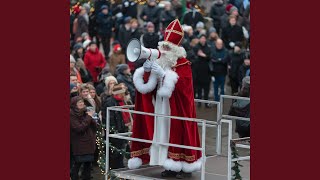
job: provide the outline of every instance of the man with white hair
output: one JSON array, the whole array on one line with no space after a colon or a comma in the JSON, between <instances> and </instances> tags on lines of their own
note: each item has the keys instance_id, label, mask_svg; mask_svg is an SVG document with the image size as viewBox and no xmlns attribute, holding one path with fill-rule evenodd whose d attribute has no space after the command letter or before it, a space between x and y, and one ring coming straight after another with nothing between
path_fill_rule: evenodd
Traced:
<instances>
[{"instance_id":1,"label":"man with white hair","mask_svg":"<svg viewBox=\"0 0 320 180\"><path fill-rule=\"evenodd\" d=\"M181 117L196 118L196 113L194 103L194 99L191 64L186 58L186 51L180 45L183 39L184 35L182 28L177 18L169 24L165 31L164 41L159 42L158 47L161 54L160 58L154 61L147 60L142 67L137 69L133 78L134 83L137 90L136 95L136 99L135 110L151 113L162 114ZM164 177L175 177L179 179L191 176L191 173L200 169L202 160L200 151L164 146L165 145L150 144L132 141L131 150L131 158L128 163L128 167L131 169L139 168L143 163L148 163L151 165L159 165L163 166L165 170L160 174ZM147 116L135 114L134 119L132 138L138 138L152 140L163 143L169 143L190 146L200 147L200 141L197 124L196 122L178 120L168 118Z\"/></svg>"}]
</instances>

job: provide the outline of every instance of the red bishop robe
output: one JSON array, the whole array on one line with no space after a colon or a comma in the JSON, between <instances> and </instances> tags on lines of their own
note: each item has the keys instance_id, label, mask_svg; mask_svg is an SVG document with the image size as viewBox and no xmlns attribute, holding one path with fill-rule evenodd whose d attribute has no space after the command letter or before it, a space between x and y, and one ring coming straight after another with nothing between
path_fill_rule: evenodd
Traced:
<instances>
[{"instance_id":1,"label":"red bishop robe","mask_svg":"<svg viewBox=\"0 0 320 180\"><path fill-rule=\"evenodd\" d=\"M173 85L172 94L168 94L169 99L171 116L185 117L192 118L196 118L196 112L194 102L194 95L192 79L191 62L184 58L177 59L177 65L172 70L178 75L178 79L174 87ZM186 121L171 119L169 142L175 144L200 147L200 140L198 130L197 122ZM150 87L146 88L145 92L141 93L139 84L135 83L138 90L136 93L135 110L151 113L154 113L154 100L157 92L157 88L153 88L157 82L150 82L152 74L143 71L143 66L141 69L137 69L138 73L140 72L143 77L142 83L149 84ZM185 172L199 170L201 164L200 160L201 156L201 151L173 147L169 147L168 152L168 159L171 159L175 162L183 162L186 167L182 168ZM132 131L133 132L132 137L150 140L153 140L154 122L154 117L136 114L134 114L133 128ZM140 158L143 163L148 163L150 160L149 152L151 144L132 141L131 148L131 158L136 159ZM170 79L167 73L163 81L163 86L166 86L166 79ZM130 169L138 168L141 164L136 162L133 164L140 164L134 167ZM130 167L130 161L129 163L129 169Z\"/></svg>"}]
</instances>

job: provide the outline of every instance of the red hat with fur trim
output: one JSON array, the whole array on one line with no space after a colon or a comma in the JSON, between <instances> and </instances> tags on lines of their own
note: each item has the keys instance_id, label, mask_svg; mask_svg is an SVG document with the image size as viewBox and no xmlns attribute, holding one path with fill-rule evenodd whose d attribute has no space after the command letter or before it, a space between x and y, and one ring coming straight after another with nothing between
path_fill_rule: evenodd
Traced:
<instances>
[{"instance_id":1,"label":"red hat with fur trim","mask_svg":"<svg viewBox=\"0 0 320 180\"><path fill-rule=\"evenodd\" d=\"M167 42L169 42L175 45L179 46L181 43L184 37L184 32L182 27L178 19L172 21L168 26L165 31L164 41Z\"/></svg>"}]
</instances>

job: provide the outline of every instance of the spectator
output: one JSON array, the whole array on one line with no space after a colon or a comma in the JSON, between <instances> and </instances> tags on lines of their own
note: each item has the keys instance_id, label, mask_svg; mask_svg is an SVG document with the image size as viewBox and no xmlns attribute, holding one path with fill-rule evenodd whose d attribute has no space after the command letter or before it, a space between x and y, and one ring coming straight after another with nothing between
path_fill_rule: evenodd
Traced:
<instances>
[{"instance_id":1,"label":"spectator","mask_svg":"<svg viewBox=\"0 0 320 180\"><path fill-rule=\"evenodd\" d=\"M132 19L130 20L130 24L131 32L130 39L135 38L140 39L141 33L139 29L139 24L137 19Z\"/></svg>"},{"instance_id":2,"label":"spectator","mask_svg":"<svg viewBox=\"0 0 320 180\"><path fill-rule=\"evenodd\" d=\"M132 18L130 17L126 17L124 20L124 24L120 26L119 34L118 37L119 37L118 39L120 44L123 49L123 52L126 52L126 49L127 45L129 42L131 38L131 22L130 22Z\"/></svg>"},{"instance_id":3,"label":"spectator","mask_svg":"<svg viewBox=\"0 0 320 180\"><path fill-rule=\"evenodd\" d=\"M101 100L99 96L97 95L96 90L91 84L88 84L89 92L90 95L93 100L94 100L95 104L95 112L98 113L101 111Z\"/></svg>"},{"instance_id":4,"label":"spectator","mask_svg":"<svg viewBox=\"0 0 320 180\"><path fill-rule=\"evenodd\" d=\"M98 83L98 79L97 78L102 69L105 67L106 63L106 62L103 56L99 50L95 42L91 42L89 45L89 48L85 55L84 60L85 65L88 70L92 76L93 82L95 85L95 87Z\"/></svg>"},{"instance_id":5,"label":"spectator","mask_svg":"<svg viewBox=\"0 0 320 180\"><path fill-rule=\"evenodd\" d=\"M206 35L206 32L205 27L203 22L198 22L196 25L196 32L195 30L194 35L198 36L202 35Z\"/></svg>"},{"instance_id":6,"label":"spectator","mask_svg":"<svg viewBox=\"0 0 320 180\"><path fill-rule=\"evenodd\" d=\"M160 21L162 24L163 29L165 29L170 23L171 22L176 18L176 13L172 8L171 3L168 1L165 2L164 10L162 12L161 10L160 17Z\"/></svg>"},{"instance_id":7,"label":"spectator","mask_svg":"<svg viewBox=\"0 0 320 180\"><path fill-rule=\"evenodd\" d=\"M200 14L196 8L192 6L190 11L185 14L183 19L183 23L187 25L192 26L193 29L196 29L196 24L199 22L204 22L204 19L201 13Z\"/></svg>"},{"instance_id":8,"label":"spectator","mask_svg":"<svg viewBox=\"0 0 320 180\"><path fill-rule=\"evenodd\" d=\"M124 17L128 17L137 18L138 11L137 10L138 5L137 4L134 0L124 0L123 3L122 8L122 12Z\"/></svg>"},{"instance_id":9,"label":"spectator","mask_svg":"<svg viewBox=\"0 0 320 180\"><path fill-rule=\"evenodd\" d=\"M242 18L239 14L238 7L237 9L234 5L230 10L230 15L235 16L237 21L237 26L238 24L241 28L244 24L244 21L243 16Z\"/></svg>"},{"instance_id":10,"label":"spectator","mask_svg":"<svg viewBox=\"0 0 320 180\"><path fill-rule=\"evenodd\" d=\"M101 111L102 119L102 123L104 123L105 125L106 119L106 108L108 107L107 104L107 100L112 94L113 87L117 84L118 84L117 79L113 76L110 75L105 78L105 85L103 93L100 96L101 100L101 104L102 108Z\"/></svg>"},{"instance_id":11,"label":"spectator","mask_svg":"<svg viewBox=\"0 0 320 180\"><path fill-rule=\"evenodd\" d=\"M219 39L219 37L217 33L215 28L213 27L212 26L209 30L208 37L209 35L208 42L208 43L211 47L211 52L214 52L215 50L215 44L217 39Z\"/></svg>"},{"instance_id":12,"label":"spectator","mask_svg":"<svg viewBox=\"0 0 320 180\"><path fill-rule=\"evenodd\" d=\"M75 163L71 171L71 180L79 180L79 169L83 163L83 168L82 175L83 179L87 180L91 180L91 164L94 160L94 156L96 140L96 125L97 127L96 121L92 117L94 112L86 112L86 107L82 98L78 96L71 99L70 108L70 127L71 135L70 139L71 143L72 151L74 157Z\"/></svg>"},{"instance_id":13,"label":"spectator","mask_svg":"<svg viewBox=\"0 0 320 180\"><path fill-rule=\"evenodd\" d=\"M229 49L231 49L234 47L235 43L242 43L242 42L244 38L242 28L236 24L236 17L232 15L229 18L229 24L224 30L223 28L222 34L222 38L225 43L226 43L226 47Z\"/></svg>"},{"instance_id":14,"label":"spectator","mask_svg":"<svg viewBox=\"0 0 320 180\"><path fill-rule=\"evenodd\" d=\"M244 77L249 76L250 76L250 54L248 53L245 54L244 62L241 66L239 70L239 80L240 88L243 88L241 87L242 85L242 81Z\"/></svg>"},{"instance_id":15,"label":"spectator","mask_svg":"<svg viewBox=\"0 0 320 180\"><path fill-rule=\"evenodd\" d=\"M171 2L173 10L176 12L176 15L178 19L181 19L183 15L182 9L182 5L180 0L172 0Z\"/></svg>"},{"instance_id":16,"label":"spectator","mask_svg":"<svg viewBox=\"0 0 320 180\"><path fill-rule=\"evenodd\" d=\"M224 5L223 0L217 0L215 4L212 7L210 12L210 16L213 20L213 25L218 33L219 35L221 28L221 19L225 12L225 10L226 6Z\"/></svg>"},{"instance_id":17,"label":"spectator","mask_svg":"<svg viewBox=\"0 0 320 180\"><path fill-rule=\"evenodd\" d=\"M147 48L157 49L160 36L159 38L159 36L156 32L155 34L155 28L153 23L152 22L148 22L147 25L147 33L141 35L142 39L141 37L144 46Z\"/></svg>"},{"instance_id":18,"label":"spectator","mask_svg":"<svg viewBox=\"0 0 320 180\"><path fill-rule=\"evenodd\" d=\"M157 6L157 4L155 0L148 0L147 5L144 6L140 15L140 17L145 23L150 22L152 22L155 26L155 31L157 32L159 30L160 16L161 9Z\"/></svg>"},{"instance_id":19,"label":"spectator","mask_svg":"<svg viewBox=\"0 0 320 180\"><path fill-rule=\"evenodd\" d=\"M112 35L112 32L114 25L111 13L109 13L108 6L104 5L101 7L101 11L97 16L97 30L101 43L102 43L104 52L106 59L108 59L110 50L110 39Z\"/></svg>"},{"instance_id":20,"label":"spectator","mask_svg":"<svg viewBox=\"0 0 320 180\"><path fill-rule=\"evenodd\" d=\"M220 100L220 96L225 94L224 87L225 89L225 81L227 73L227 63L228 51L224 46L223 40L219 39L216 42L216 46L215 50L212 54L212 58L211 61L213 65L213 68L212 73L214 76L215 80L213 84L214 88L214 99L215 101L219 101ZM220 90L220 95L219 94L219 88Z\"/></svg>"},{"instance_id":21,"label":"spectator","mask_svg":"<svg viewBox=\"0 0 320 180\"><path fill-rule=\"evenodd\" d=\"M71 54L70 56L70 74L75 74L77 78L77 82L82 83L82 81L81 76L79 72L76 68L75 66L76 62L73 56Z\"/></svg>"},{"instance_id":22,"label":"spectator","mask_svg":"<svg viewBox=\"0 0 320 180\"><path fill-rule=\"evenodd\" d=\"M77 77L77 75L73 73L70 73L70 83L77 85L79 83Z\"/></svg>"},{"instance_id":23,"label":"spectator","mask_svg":"<svg viewBox=\"0 0 320 180\"><path fill-rule=\"evenodd\" d=\"M230 109L228 114L232 116L250 118L250 101L246 100L235 100L232 105ZM250 121L236 120L236 125L235 132L237 132L239 136L239 138L250 137ZM242 86L239 96L244 97L250 97L250 77L245 77L242 81Z\"/></svg>"},{"instance_id":24,"label":"spectator","mask_svg":"<svg viewBox=\"0 0 320 180\"><path fill-rule=\"evenodd\" d=\"M122 52L122 48L121 48L120 44L118 44L114 46L112 56L111 54L109 66L110 70L110 72L113 76L115 74L116 66L120 64L124 64L126 63L125 60L125 56Z\"/></svg>"},{"instance_id":25,"label":"spectator","mask_svg":"<svg viewBox=\"0 0 320 180\"><path fill-rule=\"evenodd\" d=\"M129 66L126 64L121 64L117 66L117 79L118 83L124 83L128 89L129 93L133 103L134 103L135 97L135 87L133 83L132 75L131 75Z\"/></svg>"},{"instance_id":26,"label":"spectator","mask_svg":"<svg viewBox=\"0 0 320 180\"><path fill-rule=\"evenodd\" d=\"M76 84L72 83L70 83L70 101L73 97L78 96L79 96L79 91Z\"/></svg>"},{"instance_id":27,"label":"spectator","mask_svg":"<svg viewBox=\"0 0 320 180\"><path fill-rule=\"evenodd\" d=\"M192 37L194 36L194 32L192 27L187 25L184 25L183 27L184 33L185 31L184 38L189 42L190 42Z\"/></svg>"},{"instance_id":28,"label":"spectator","mask_svg":"<svg viewBox=\"0 0 320 180\"><path fill-rule=\"evenodd\" d=\"M90 73L85 66L84 62L82 61L84 60L78 59L78 61L76 63L76 68L80 74L81 76L82 82L85 83L92 83L92 77Z\"/></svg>"},{"instance_id":29,"label":"spectator","mask_svg":"<svg viewBox=\"0 0 320 180\"><path fill-rule=\"evenodd\" d=\"M228 4L226 7L225 12L222 16L221 19L221 30L222 30L227 27L229 23L227 22L229 22L230 10L233 6L232 4Z\"/></svg>"},{"instance_id":30,"label":"spectator","mask_svg":"<svg viewBox=\"0 0 320 180\"><path fill-rule=\"evenodd\" d=\"M230 81L232 92L232 94L238 93L239 85L240 87L239 81L240 83L239 76L239 72L240 68L243 63L244 59L244 55L241 50L241 45L238 43L237 43L234 48L232 52L229 54L228 58L227 62L228 61L230 65L229 74Z\"/></svg>"},{"instance_id":31,"label":"spectator","mask_svg":"<svg viewBox=\"0 0 320 180\"><path fill-rule=\"evenodd\" d=\"M130 118L130 114L126 112L112 111L110 111L110 126L114 128L114 130L118 132L119 133L123 133L128 131L128 129L125 125L124 121L125 121ZM125 89L120 85L115 85L112 91L112 95L107 99L106 103L107 107L117 106L121 106L125 105L124 101L125 93ZM123 154L119 153L120 152L112 151L110 149L110 160L109 164L111 169L123 168L124 164L123 160L124 158ZM110 139L110 143L118 149L124 149L126 146L126 142L125 140L115 139ZM116 132L112 132L110 133L114 133Z\"/></svg>"},{"instance_id":32,"label":"spectator","mask_svg":"<svg viewBox=\"0 0 320 180\"><path fill-rule=\"evenodd\" d=\"M84 51L83 46L81 43L76 43L73 47L73 56L76 62L77 60L78 62L78 58L79 59L83 60L84 55Z\"/></svg>"},{"instance_id":33,"label":"spectator","mask_svg":"<svg viewBox=\"0 0 320 180\"><path fill-rule=\"evenodd\" d=\"M76 43L78 40L76 39L81 38L82 33L87 32L88 32L89 20L88 12L87 12L85 7L81 7L81 10L79 16L78 15L77 26L75 35Z\"/></svg>"},{"instance_id":34,"label":"spectator","mask_svg":"<svg viewBox=\"0 0 320 180\"><path fill-rule=\"evenodd\" d=\"M99 75L99 83L96 87L96 91L99 96L104 92L105 82L104 82L106 77L111 75L111 74L108 67L107 66L103 69L102 69L101 73Z\"/></svg>"},{"instance_id":35,"label":"spectator","mask_svg":"<svg viewBox=\"0 0 320 180\"><path fill-rule=\"evenodd\" d=\"M84 102L87 107L91 107L95 110L96 109L96 105L94 100L91 96L89 92L90 88L89 90L89 84L82 84L80 87L79 96L83 98Z\"/></svg>"},{"instance_id":36,"label":"spectator","mask_svg":"<svg viewBox=\"0 0 320 180\"><path fill-rule=\"evenodd\" d=\"M199 60L196 66L197 71L196 69L197 75L196 73L197 93L197 98L200 99L208 100L209 96L210 82L211 79L208 62L210 61L211 57L211 55L210 46L207 44L205 35L201 35L199 41L198 45L196 46L195 51L197 54ZM205 104L205 107L209 108L209 104ZM198 107L201 107L201 103L198 103Z\"/></svg>"}]
</instances>

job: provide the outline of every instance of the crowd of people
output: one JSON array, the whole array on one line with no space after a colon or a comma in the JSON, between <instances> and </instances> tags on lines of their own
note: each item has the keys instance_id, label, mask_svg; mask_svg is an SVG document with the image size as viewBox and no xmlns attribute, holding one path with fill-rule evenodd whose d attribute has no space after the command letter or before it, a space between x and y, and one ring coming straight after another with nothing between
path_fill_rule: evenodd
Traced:
<instances>
[{"instance_id":1,"label":"crowd of people","mask_svg":"<svg viewBox=\"0 0 320 180\"><path fill-rule=\"evenodd\" d=\"M208 100L211 86L213 89L213 96L215 101L220 101L220 95L225 94L225 85L229 84L233 95L249 97L250 73L250 0L204 0L200 3L205 7L203 11L195 6L198 1L187 0L187 11L183 13L183 7L180 0L171 0L158 2L154 0L148 0L139 13L138 4L133 0L123 0L111 2L104 0L95 0L93 4L86 3L74 6L70 12L70 109L71 131L71 180L79 180L78 172L83 163L82 179L91 179L91 165L97 161L96 132L97 126L106 123L106 108L112 106L131 105L135 103L135 89L132 78L135 69L142 66L145 60L141 59L133 63L128 61L125 55L127 45L131 38L138 38L146 48L158 49L158 42L163 40L165 29L172 20L179 18L183 27L184 37L181 43L187 53L187 58L192 62L193 84L195 98ZM127 113L111 112L110 117L111 126L119 132L127 132L131 127L131 115ZM124 167L122 155L111 153L111 168L119 168ZM128 145L123 141L112 140L112 144L118 148L124 148ZM237 106L248 108L247 104ZM207 103L205 108L212 108Z\"/></svg>"}]
</instances>

